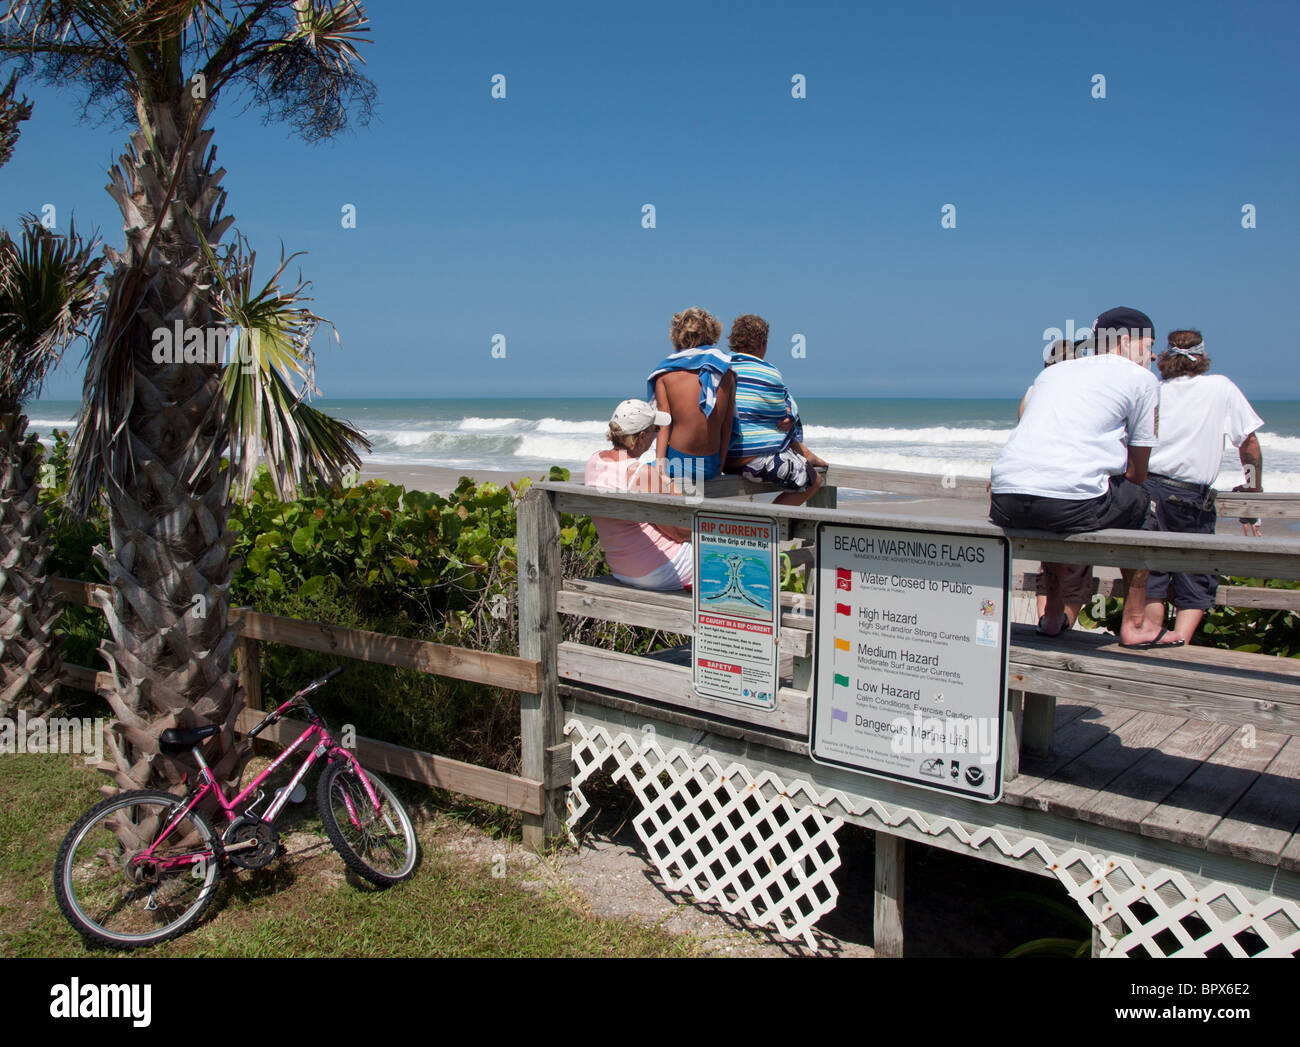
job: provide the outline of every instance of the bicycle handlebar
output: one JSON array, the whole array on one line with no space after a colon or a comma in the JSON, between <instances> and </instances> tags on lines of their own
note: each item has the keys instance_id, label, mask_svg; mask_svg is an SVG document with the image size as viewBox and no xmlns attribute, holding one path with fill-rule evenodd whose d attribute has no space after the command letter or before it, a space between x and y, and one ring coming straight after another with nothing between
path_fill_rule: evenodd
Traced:
<instances>
[{"instance_id":1,"label":"bicycle handlebar","mask_svg":"<svg viewBox=\"0 0 1300 1047\"><path fill-rule=\"evenodd\" d=\"M291 701L295 701L316 690L343 671L343 666L337 666L326 674L312 681L298 692ZM265 728L277 721L279 717L276 712L272 712L247 733L247 738L253 738Z\"/></svg>"},{"instance_id":2,"label":"bicycle handlebar","mask_svg":"<svg viewBox=\"0 0 1300 1047\"><path fill-rule=\"evenodd\" d=\"M314 689L322 685L343 672L343 666L337 666L326 674L309 684L307 689Z\"/></svg>"}]
</instances>

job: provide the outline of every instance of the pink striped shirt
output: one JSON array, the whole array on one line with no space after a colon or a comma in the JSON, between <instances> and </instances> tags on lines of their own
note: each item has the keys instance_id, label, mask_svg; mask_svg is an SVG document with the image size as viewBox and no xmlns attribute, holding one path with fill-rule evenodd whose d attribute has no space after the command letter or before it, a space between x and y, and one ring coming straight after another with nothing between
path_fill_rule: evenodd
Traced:
<instances>
[{"instance_id":1,"label":"pink striped shirt","mask_svg":"<svg viewBox=\"0 0 1300 1047\"><path fill-rule=\"evenodd\" d=\"M593 521L612 572L630 578L645 577L675 561L690 544L676 541L652 524L594 516ZM628 468L633 463L625 451L612 449L593 454L586 465L584 480L585 486L623 492L628 491Z\"/></svg>"}]
</instances>

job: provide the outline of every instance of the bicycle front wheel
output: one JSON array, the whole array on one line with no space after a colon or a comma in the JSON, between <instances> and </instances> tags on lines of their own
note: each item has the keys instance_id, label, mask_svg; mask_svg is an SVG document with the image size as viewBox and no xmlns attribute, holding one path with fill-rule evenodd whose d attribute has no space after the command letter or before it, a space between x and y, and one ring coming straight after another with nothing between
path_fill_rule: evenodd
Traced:
<instances>
[{"instance_id":1,"label":"bicycle front wheel","mask_svg":"<svg viewBox=\"0 0 1300 1047\"><path fill-rule=\"evenodd\" d=\"M137 948L161 942L181 934L198 921L214 898L220 873L213 828L197 809L182 814L185 801L160 790L132 790L107 799L88 811L71 829L60 846L54 869L54 888L59 907L72 926L88 941L117 948Z\"/></svg>"},{"instance_id":2,"label":"bicycle front wheel","mask_svg":"<svg viewBox=\"0 0 1300 1047\"><path fill-rule=\"evenodd\" d=\"M340 758L321 774L317 796L320 816L329 839L348 867L374 884L388 886L406 879L415 871L419 856L418 841L409 815L389 786L373 773L364 772L380 802L377 811L353 763Z\"/></svg>"}]
</instances>

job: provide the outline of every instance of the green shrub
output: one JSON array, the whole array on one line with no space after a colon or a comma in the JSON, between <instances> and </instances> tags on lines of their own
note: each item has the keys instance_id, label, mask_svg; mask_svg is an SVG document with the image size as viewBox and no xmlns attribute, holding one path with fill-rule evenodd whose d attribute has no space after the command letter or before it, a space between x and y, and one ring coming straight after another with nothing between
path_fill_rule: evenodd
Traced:
<instances>
[{"instance_id":1,"label":"green shrub","mask_svg":"<svg viewBox=\"0 0 1300 1047\"><path fill-rule=\"evenodd\" d=\"M263 469L248 499L234 508L229 523L238 536L231 552L236 564L229 602L269 614L507 654L517 654L516 511L530 480L505 487L463 479L449 496L407 489L382 480L305 492L289 501L278 500ZM346 670L314 703L335 726L351 723L359 734L506 770L518 768L519 699L517 693L269 643L260 644L264 704L271 707L338 663ZM104 581L93 547L108 540L107 516L101 509L90 521L79 521L63 508L68 466L68 435L59 433L50 452L49 486L42 493L56 539L52 570L65 578ZM612 650L641 654L684 642L684 637L611 623L565 616L564 638ZM561 518L561 564L566 577L602 575L608 572L591 519L566 515ZM94 666L106 626L98 609L69 606L61 619L69 663ZM785 586L802 592L803 575L786 570ZM568 471L552 467L547 479L568 481Z\"/></svg>"}]
</instances>

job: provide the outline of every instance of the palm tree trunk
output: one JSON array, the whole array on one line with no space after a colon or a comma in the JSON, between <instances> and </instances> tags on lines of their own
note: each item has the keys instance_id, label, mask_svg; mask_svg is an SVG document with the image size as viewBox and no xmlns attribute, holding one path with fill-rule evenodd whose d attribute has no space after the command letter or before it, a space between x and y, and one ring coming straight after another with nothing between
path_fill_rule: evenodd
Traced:
<instances>
[{"instance_id":1,"label":"palm tree trunk","mask_svg":"<svg viewBox=\"0 0 1300 1047\"><path fill-rule=\"evenodd\" d=\"M112 597L100 598L111 636L101 647L116 685L107 697L117 719L106 736L106 762L103 766L122 788L177 785L191 761L160 754L157 738L166 727L221 723L220 758L208 760L225 787L237 782L248 748L235 743L233 727L244 700L230 667L237 634L228 624L228 596L231 579L230 474L214 466L194 475L193 437L214 438L220 389L220 364L154 361L153 331L176 324L207 329L213 318L209 295L214 276L200 237L214 245L232 220L219 217L225 194L218 186L224 172L213 169L215 150L206 154L211 131L201 131L187 142L183 122L191 117L186 104L141 108L143 126L112 175L110 190L124 217L126 251L108 251L113 270L108 279L109 307L123 322L104 325L102 337L124 337L134 375L128 425L129 466L116 469L109 493L111 549L97 549L112 587Z\"/></svg>"},{"instance_id":2,"label":"palm tree trunk","mask_svg":"<svg viewBox=\"0 0 1300 1047\"><path fill-rule=\"evenodd\" d=\"M20 708L34 715L46 716L56 711L59 681L62 670L61 645L53 630L60 614L47 567L53 544L45 527L45 514L38 500L37 475L43 455L35 434L26 435L27 420L16 403L0 403L0 717L12 717Z\"/></svg>"}]
</instances>

